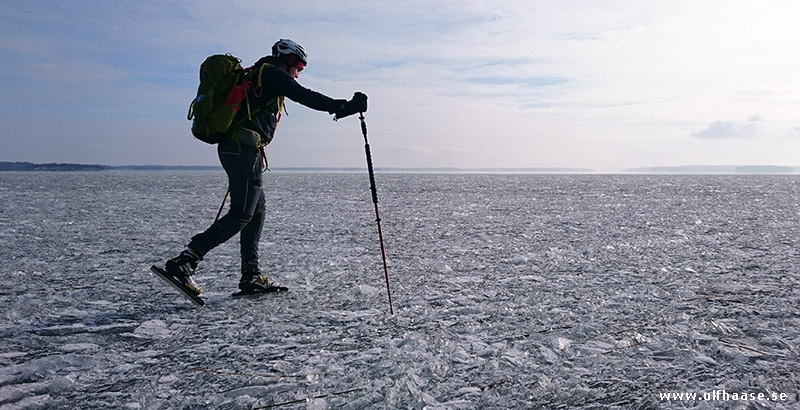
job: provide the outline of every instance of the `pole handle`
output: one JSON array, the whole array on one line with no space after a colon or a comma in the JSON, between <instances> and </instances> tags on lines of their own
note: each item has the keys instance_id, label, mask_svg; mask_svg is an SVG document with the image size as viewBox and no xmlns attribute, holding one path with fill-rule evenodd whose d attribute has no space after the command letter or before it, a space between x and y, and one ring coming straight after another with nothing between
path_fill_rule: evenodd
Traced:
<instances>
[{"instance_id":1,"label":"pole handle","mask_svg":"<svg viewBox=\"0 0 800 410\"><path fill-rule=\"evenodd\" d=\"M361 122L361 126L363 137L364 135L365 144L368 144L367 135L367 126L365 120L364 114L365 113L361 112L359 118Z\"/></svg>"}]
</instances>

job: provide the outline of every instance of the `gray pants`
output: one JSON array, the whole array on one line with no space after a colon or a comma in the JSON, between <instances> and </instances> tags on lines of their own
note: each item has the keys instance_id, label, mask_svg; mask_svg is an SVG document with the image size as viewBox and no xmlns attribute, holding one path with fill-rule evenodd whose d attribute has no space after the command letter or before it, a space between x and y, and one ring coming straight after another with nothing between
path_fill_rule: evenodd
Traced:
<instances>
[{"instance_id":1,"label":"gray pants","mask_svg":"<svg viewBox=\"0 0 800 410\"><path fill-rule=\"evenodd\" d=\"M262 154L257 148L241 145L241 152L238 144L230 141L224 141L218 145L218 152L221 163L228 177L230 193L230 208L228 212L213 224L204 232L194 236L189 245L193 249L202 257L211 250L241 232L240 239L241 247L242 273L259 271L258 248L265 217L265 197L262 187Z\"/></svg>"}]
</instances>

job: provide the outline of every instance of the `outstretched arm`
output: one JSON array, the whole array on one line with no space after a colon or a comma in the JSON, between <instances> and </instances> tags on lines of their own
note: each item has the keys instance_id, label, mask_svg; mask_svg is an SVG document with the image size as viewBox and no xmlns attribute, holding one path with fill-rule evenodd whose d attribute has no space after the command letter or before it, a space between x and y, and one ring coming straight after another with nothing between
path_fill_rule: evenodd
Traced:
<instances>
[{"instance_id":1,"label":"outstretched arm","mask_svg":"<svg viewBox=\"0 0 800 410\"><path fill-rule=\"evenodd\" d=\"M334 99L316 91L307 88L301 85L286 73L280 70L268 70L263 74L266 78L263 79L264 84L270 84L275 94L284 96L300 104L315 110L327 112L330 114L335 114L337 119L342 118L360 112L367 112L367 96L359 92L355 93L351 100L338 99Z\"/></svg>"}]
</instances>

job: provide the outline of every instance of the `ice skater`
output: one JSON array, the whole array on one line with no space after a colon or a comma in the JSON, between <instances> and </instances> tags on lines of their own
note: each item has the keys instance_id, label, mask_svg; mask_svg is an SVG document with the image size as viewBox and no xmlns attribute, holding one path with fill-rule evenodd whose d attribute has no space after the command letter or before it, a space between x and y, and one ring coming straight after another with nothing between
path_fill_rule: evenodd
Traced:
<instances>
[{"instance_id":1,"label":"ice skater","mask_svg":"<svg viewBox=\"0 0 800 410\"><path fill-rule=\"evenodd\" d=\"M283 108L284 97L315 110L335 115L336 119L367 111L367 96L357 91L351 100L335 99L301 86L296 80L308 63L308 55L299 44L287 39L281 39L272 46L271 55L262 58L255 63L250 72L254 73L253 86L248 93L250 110L255 112L249 119L245 118L228 132L230 137L218 144L218 157L227 175L230 195L230 207L228 212L203 232L193 236L186 248L177 256L165 262L165 272L196 295L202 294L194 276L195 270L208 252L240 232L241 252L241 278L238 285L241 293L258 293L272 290L274 286L261 271L259 265L259 243L265 218L265 195L262 189L262 174L266 169L266 159L263 147L271 142Z\"/></svg>"}]
</instances>

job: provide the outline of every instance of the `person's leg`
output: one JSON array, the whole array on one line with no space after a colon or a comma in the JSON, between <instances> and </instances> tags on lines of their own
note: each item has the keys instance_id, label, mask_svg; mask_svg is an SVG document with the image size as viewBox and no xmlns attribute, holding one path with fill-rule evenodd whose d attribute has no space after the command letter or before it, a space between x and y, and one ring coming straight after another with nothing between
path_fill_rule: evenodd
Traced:
<instances>
[{"instance_id":1,"label":"person's leg","mask_svg":"<svg viewBox=\"0 0 800 410\"><path fill-rule=\"evenodd\" d=\"M250 147L242 146L240 152L237 143L225 141L219 144L218 148L220 160L228 176L230 195L230 208L228 212L213 224L204 232L194 236L188 246L196 252L201 258L211 250L225 242L245 228L251 222L260 202L263 206L263 192L261 188L261 176L260 155L257 149Z\"/></svg>"},{"instance_id":2,"label":"person's leg","mask_svg":"<svg viewBox=\"0 0 800 410\"><path fill-rule=\"evenodd\" d=\"M258 188L260 195L253 216L248 224L242 229L240 237L242 263L241 268L241 273L256 273L260 271L259 266L259 244L264 223L265 217L265 196L261 187Z\"/></svg>"}]
</instances>

